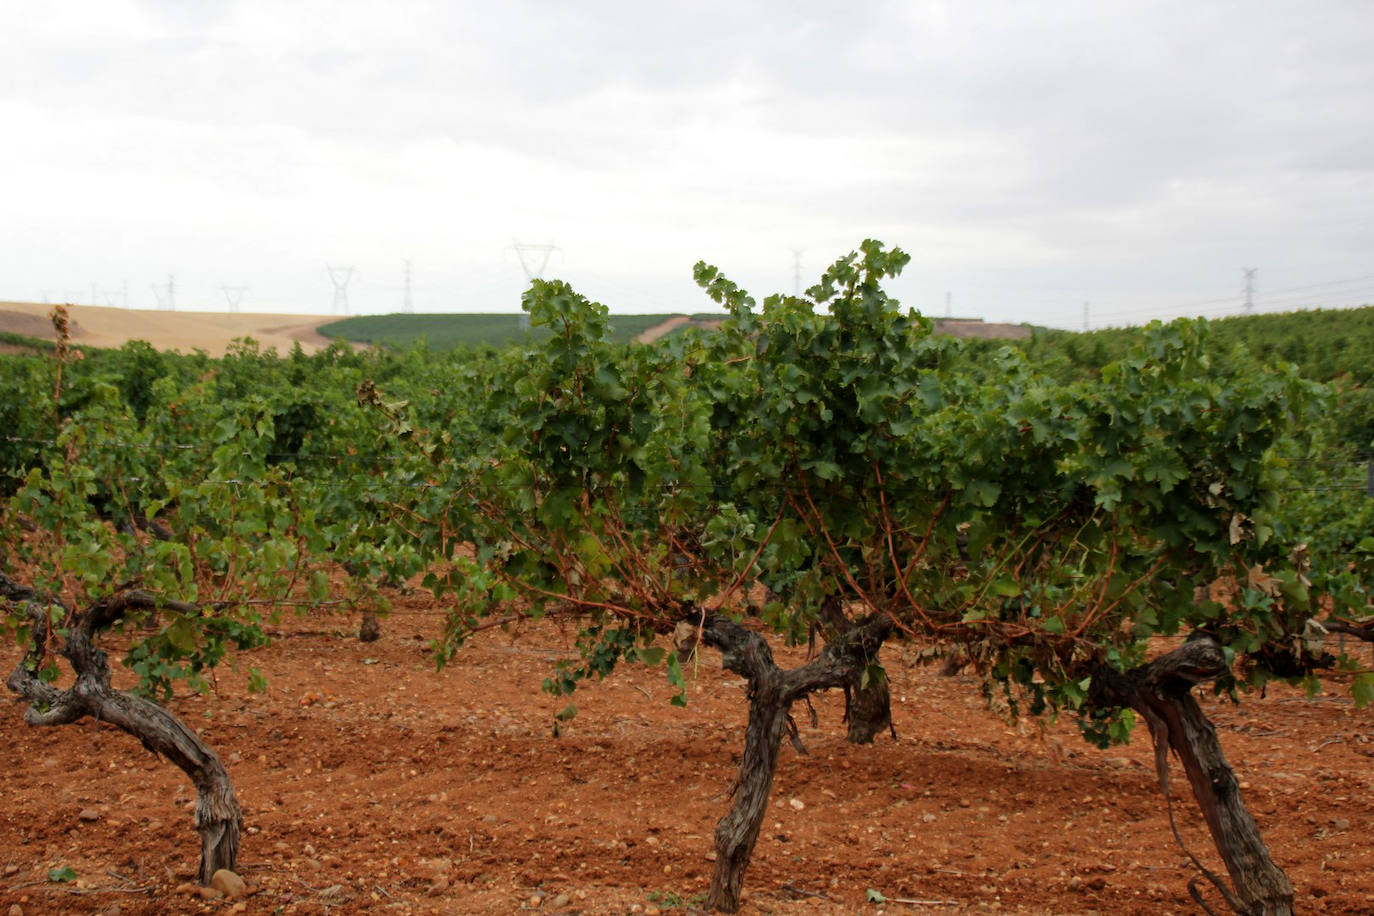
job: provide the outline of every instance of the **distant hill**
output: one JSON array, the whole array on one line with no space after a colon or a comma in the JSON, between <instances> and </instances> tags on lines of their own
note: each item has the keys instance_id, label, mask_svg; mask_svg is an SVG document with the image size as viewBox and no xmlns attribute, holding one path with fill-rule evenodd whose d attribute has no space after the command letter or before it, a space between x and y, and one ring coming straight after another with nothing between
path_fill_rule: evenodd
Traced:
<instances>
[{"instance_id":1,"label":"distant hill","mask_svg":"<svg viewBox=\"0 0 1374 916\"><path fill-rule=\"evenodd\" d=\"M1263 363L1282 361L1295 363L1303 375L1321 381L1340 380L1366 387L1374 382L1374 305L1357 308L1306 310L1225 317L1209 321L1213 341L1222 348L1243 344L1252 358ZM1085 332L1040 329L1032 339L1019 344L1037 363L1058 357L1078 370L1095 370L1121 357L1146 334L1142 327L1127 327Z\"/></svg>"},{"instance_id":2,"label":"distant hill","mask_svg":"<svg viewBox=\"0 0 1374 916\"><path fill-rule=\"evenodd\" d=\"M328 337L364 344L384 344L403 349L424 340L432 350L442 351L469 345L487 345L498 346L526 339L541 339L549 333L544 329L525 330L522 313L470 313L466 314L395 314L351 317L321 325L317 332ZM613 338L626 342L637 340L645 341L692 326L712 327L722 319L720 315L613 315L609 316Z\"/></svg>"},{"instance_id":3,"label":"distant hill","mask_svg":"<svg viewBox=\"0 0 1374 916\"><path fill-rule=\"evenodd\" d=\"M314 352L337 340L369 345L382 344L404 349L423 340L437 352L467 345L500 346L529 338L538 339L547 332L524 330L520 313L368 315L337 319L303 315L141 310L68 305L75 344L116 349L129 340L142 340L161 350L204 350L212 356L221 356L232 341L249 336L265 349L274 348L283 355L299 342L307 352ZM48 304L0 302L0 350L31 350L53 340ZM610 315L613 336L619 340L647 342L692 327L712 330L725 317L719 313L687 314ZM1013 339L1030 337L1030 326L986 323L978 319L934 318L934 333L961 337L991 339Z\"/></svg>"},{"instance_id":4,"label":"distant hill","mask_svg":"<svg viewBox=\"0 0 1374 916\"><path fill-rule=\"evenodd\" d=\"M1024 324L988 323L976 318L932 318L932 330L934 334L965 338L986 339L1019 339L1031 337L1033 332L1031 326Z\"/></svg>"},{"instance_id":5,"label":"distant hill","mask_svg":"<svg viewBox=\"0 0 1374 916\"><path fill-rule=\"evenodd\" d=\"M442 351L465 345L502 345L531 337L538 339L548 332L537 329L528 332L522 325L520 314L397 314L352 317L322 325L318 329L319 334L356 343L390 345L403 349L424 339L430 348ZM724 319L718 314L610 315L613 336L618 340L647 342L689 327L714 328ZM934 333L962 337L989 339L1012 339L1030 337L1031 329L1026 325L990 324L977 319L956 319L934 318Z\"/></svg>"},{"instance_id":6,"label":"distant hill","mask_svg":"<svg viewBox=\"0 0 1374 916\"><path fill-rule=\"evenodd\" d=\"M214 357L222 355L234 340L251 336L263 349L274 348L284 356L297 342L308 352L315 352L331 342L315 333L315 327L326 319L319 316L255 313L230 313L144 310L75 305L68 305L73 342L83 346L116 348L131 340L143 340L159 350L177 350L188 353L201 348ZM55 336L48 316L54 306L49 304L0 301L0 345L25 347L17 338L32 338L51 342Z\"/></svg>"}]
</instances>

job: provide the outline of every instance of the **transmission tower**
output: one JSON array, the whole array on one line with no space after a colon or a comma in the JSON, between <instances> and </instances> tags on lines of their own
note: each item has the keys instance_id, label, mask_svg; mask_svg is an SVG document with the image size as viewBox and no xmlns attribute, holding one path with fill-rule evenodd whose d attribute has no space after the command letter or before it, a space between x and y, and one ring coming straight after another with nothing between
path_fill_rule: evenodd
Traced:
<instances>
[{"instance_id":1,"label":"transmission tower","mask_svg":"<svg viewBox=\"0 0 1374 916\"><path fill-rule=\"evenodd\" d=\"M347 288L354 270L352 266L345 268L335 268L326 264L326 268L334 287L334 293L332 305L332 313L348 315L349 310Z\"/></svg>"},{"instance_id":2,"label":"transmission tower","mask_svg":"<svg viewBox=\"0 0 1374 916\"><path fill-rule=\"evenodd\" d=\"M234 286L222 285L221 289L226 299L230 313L238 313L243 296L247 289L247 286Z\"/></svg>"},{"instance_id":3,"label":"transmission tower","mask_svg":"<svg viewBox=\"0 0 1374 916\"><path fill-rule=\"evenodd\" d=\"M410 314L414 312L411 283L412 273L412 262L408 259L404 261L404 273L405 277L404 292L404 296L402 306L402 313Z\"/></svg>"},{"instance_id":4,"label":"transmission tower","mask_svg":"<svg viewBox=\"0 0 1374 916\"><path fill-rule=\"evenodd\" d=\"M174 276L169 274L165 285L152 284L152 290L159 310L175 311L175 291Z\"/></svg>"},{"instance_id":5,"label":"transmission tower","mask_svg":"<svg viewBox=\"0 0 1374 916\"><path fill-rule=\"evenodd\" d=\"M1258 268L1242 268L1243 272L1245 285L1243 290L1245 298L1244 305L1244 309L1247 314L1253 312L1255 288L1254 281Z\"/></svg>"},{"instance_id":6,"label":"transmission tower","mask_svg":"<svg viewBox=\"0 0 1374 916\"><path fill-rule=\"evenodd\" d=\"M521 243L517 240L513 240L513 248L517 254L528 280L541 279L552 253L559 250L557 246L551 243L539 245ZM532 267L536 255L542 255L538 262L538 267Z\"/></svg>"},{"instance_id":7,"label":"transmission tower","mask_svg":"<svg viewBox=\"0 0 1374 916\"><path fill-rule=\"evenodd\" d=\"M103 288L99 290L100 298L108 308L118 308L119 291L108 288ZM124 300L127 304L127 283L123 286L124 292ZM97 291L93 286L93 297Z\"/></svg>"},{"instance_id":8,"label":"transmission tower","mask_svg":"<svg viewBox=\"0 0 1374 916\"><path fill-rule=\"evenodd\" d=\"M543 272L547 266L552 253L559 250L557 246L551 243L542 245L524 244L513 238L513 248L516 252L528 280L542 279ZM528 331L530 327L528 312L521 311L520 326L522 330ZM537 268L532 266L539 255Z\"/></svg>"},{"instance_id":9,"label":"transmission tower","mask_svg":"<svg viewBox=\"0 0 1374 916\"><path fill-rule=\"evenodd\" d=\"M121 286L118 291L111 290L107 288L103 290L103 297L107 307L113 308L120 307L116 303L116 291L122 299L122 308L129 309L129 285L127 280L123 280Z\"/></svg>"}]
</instances>

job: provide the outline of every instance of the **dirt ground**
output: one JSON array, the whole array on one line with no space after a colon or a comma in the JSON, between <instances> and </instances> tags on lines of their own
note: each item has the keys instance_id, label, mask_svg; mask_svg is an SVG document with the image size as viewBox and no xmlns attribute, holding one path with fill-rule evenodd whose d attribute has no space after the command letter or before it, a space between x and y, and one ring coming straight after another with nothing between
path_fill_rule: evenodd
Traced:
<instances>
[{"instance_id":1,"label":"dirt ground","mask_svg":"<svg viewBox=\"0 0 1374 916\"><path fill-rule=\"evenodd\" d=\"M78 305L69 305L73 339L76 343L98 347L119 347L131 339L145 340L158 349L173 349L187 354L199 348L214 356L221 356L235 339L246 336L255 339L264 350L270 347L285 356L298 341L308 354L328 346L332 342L315 331L319 326L335 319L328 317L301 315L140 310ZM52 325L47 317L53 306L47 304L0 302L0 330L46 339L53 339Z\"/></svg>"},{"instance_id":2,"label":"dirt ground","mask_svg":"<svg viewBox=\"0 0 1374 916\"><path fill-rule=\"evenodd\" d=\"M178 695L171 704L228 762L246 818L239 868L252 890L242 902L203 901L192 885L199 849L190 818L194 792L185 776L115 729L88 721L57 729L29 729L16 702L5 703L0 723L0 912L47 913L684 913L699 907L710 879L714 824L727 808L746 716L743 682L707 653L692 672L688 709L670 707L662 671L630 666L574 697L581 713L553 738L553 715L565 702L539 692L554 660L569 653L569 635L546 622L519 633L484 632L436 674L428 644L439 631L440 614L425 597L403 599L375 644L352 639L358 621L332 617L298 620L276 631L272 646L241 657L271 679L268 694L250 694L244 672L223 671L211 696ZM807 757L785 747L767 822L746 877L745 914L975 912L1156 914L1200 912L1187 898L1188 868L1170 833L1143 731L1129 747L1100 751L1081 742L1072 724L1012 726L986 710L973 679L908 665L901 647L887 650L898 736L865 748L845 744L839 693L817 699L818 729L798 710ZM1284 687L1236 705L1206 700L1252 812L1297 891L1300 913L1374 913L1374 709L1358 711L1336 683L1312 699ZM1221 868L1189 797L1177 807L1183 838L1204 863ZM0 669L11 671L20 654L12 644L0 650ZM50 870L72 868L75 881L51 881ZM911 902L871 903L868 890ZM804 660L799 651L779 650L788 664Z\"/></svg>"}]
</instances>

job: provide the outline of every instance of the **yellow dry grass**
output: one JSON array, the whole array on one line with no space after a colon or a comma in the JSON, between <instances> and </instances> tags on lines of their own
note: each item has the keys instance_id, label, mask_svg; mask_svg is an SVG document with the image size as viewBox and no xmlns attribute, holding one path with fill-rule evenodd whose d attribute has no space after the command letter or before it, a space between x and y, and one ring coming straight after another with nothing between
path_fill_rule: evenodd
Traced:
<instances>
[{"instance_id":1,"label":"yellow dry grass","mask_svg":"<svg viewBox=\"0 0 1374 916\"><path fill-rule=\"evenodd\" d=\"M334 319L320 316L252 313L179 312L123 309L78 305L67 307L72 322L74 342L95 347L118 347L130 340L143 340L159 350L176 350L189 353L199 348L214 356L220 356L236 338L251 337L264 349L273 348L283 355L298 341L307 352L315 352L331 342L317 332L316 328ZM0 302L0 330L52 339L53 333L47 317L52 305L33 303Z\"/></svg>"}]
</instances>

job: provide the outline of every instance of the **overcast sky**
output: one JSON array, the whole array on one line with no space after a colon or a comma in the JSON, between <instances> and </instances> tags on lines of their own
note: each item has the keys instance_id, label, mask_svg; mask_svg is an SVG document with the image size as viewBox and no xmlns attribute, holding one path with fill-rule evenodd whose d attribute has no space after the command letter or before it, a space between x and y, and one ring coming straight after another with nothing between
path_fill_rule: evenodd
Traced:
<instances>
[{"instance_id":1,"label":"overcast sky","mask_svg":"<svg viewBox=\"0 0 1374 916\"><path fill-rule=\"evenodd\" d=\"M826 264L870 236L907 249L914 259L893 293L931 315L953 315L1081 328L1086 301L1092 327L1188 313L1229 314L1242 310L1243 268L1253 268L1256 310L1374 303L1374 1L961 2L419 2L108 0L27 3L0 3L0 299L156 306L171 275L177 309L227 309L223 286L243 286L242 310L330 313L335 294L325 267L355 268L346 291L351 313L400 311L409 259L416 311L516 311L526 278L515 243L556 245L545 270L621 313L711 310L690 279L694 261L711 261L760 297L811 284Z\"/></svg>"}]
</instances>

